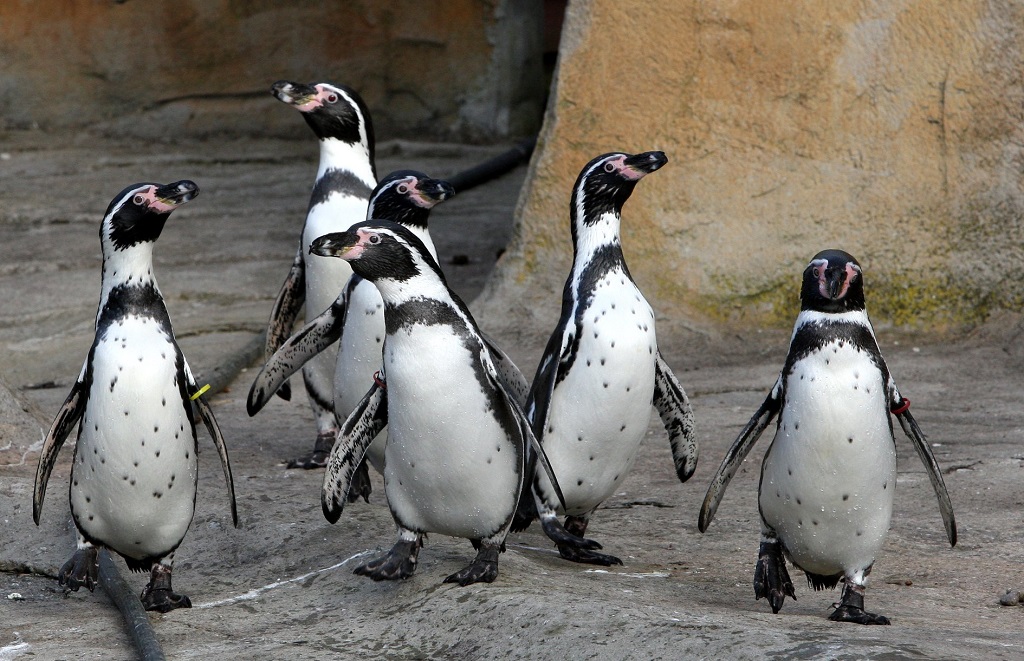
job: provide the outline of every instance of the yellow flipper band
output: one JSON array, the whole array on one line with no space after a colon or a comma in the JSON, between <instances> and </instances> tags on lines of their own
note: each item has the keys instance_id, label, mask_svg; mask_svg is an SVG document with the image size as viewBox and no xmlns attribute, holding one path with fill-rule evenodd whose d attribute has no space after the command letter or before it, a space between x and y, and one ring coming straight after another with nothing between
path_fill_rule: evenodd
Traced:
<instances>
[{"instance_id":1,"label":"yellow flipper band","mask_svg":"<svg viewBox=\"0 0 1024 661\"><path fill-rule=\"evenodd\" d=\"M212 387L208 384L203 386L189 398L191 401L195 401L207 391Z\"/></svg>"}]
</instances>

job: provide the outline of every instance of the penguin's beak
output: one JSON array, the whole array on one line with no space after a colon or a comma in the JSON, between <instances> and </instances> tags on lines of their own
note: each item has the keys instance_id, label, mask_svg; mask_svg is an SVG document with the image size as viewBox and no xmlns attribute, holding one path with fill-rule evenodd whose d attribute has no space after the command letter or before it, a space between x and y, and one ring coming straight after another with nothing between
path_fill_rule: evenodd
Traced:
<instances>
[{"instance_id":1,"label":"penguin's beak","mask_svg":"<svg viewBox=\"0 0 1024 661\"><path fill-rule=\"evenodd\" d=\"M661 168L668 162L667 156L661 151L650 151L633 155L626 158L623 162L624 168L634 174L635 178L638 179Z\"/></svg>"},{"instance_id":2,"label":"penguin's beak","mask_svg":"<svg viewBox=\"0 0 1024 661\"><path fill-rule=\"evenodd\" d=\"M156 187L154 194L157 203L166 207L173 208L183 204L189 201L198 195L199 191L198 185L192 181L188 180L182 180L176 182Z\"/></svg>"},{"instance_id":3,"label":"penguin's beak","mask_svg":"<svg viewBox=\"0 0 1024 661\"><path fill-rule=\"evenodd\" d=\"M845 296L852 281L857 275L857 271L850 265L844 264L831 267L826 267L821 274L819 278L819 290L822 295L831 300L840 300Z\"/></svg>"},{"instance_id":4,"label":"penguin's beak","mask_svg":"<svg viewBox=\"0 0 1024 661\"><path fill-rule=\"evenodd\" d=\"M447 182L441 180L429 179L420 179L416 186L417 195L413 198L418 205L424 208L431 208L437 204L454 196L455 192L454 188Z\"/></svg>"},{"instance_id":5,"label":"penguin's beak","mask_svg":"<svg viewBox=\"0 0 1024 661\"><path fill-rule=\"evenodd\" d=\"M351 259L357 257L361 250L356 251L360 238L355 232L347 231L338 233L331 233L319 237L310 244L309 253L313 255L324 257L337 257L343 259Z\"/></svg>"},{"instance_id":6,"label":"penguin's beak","mask_svg":"<svg viewBox=\"0 0 1024 661\"><path fill-rule=\"evenodd\" d=\"M274 83L271 88L271 93L279 100L293 106L304 106L317 98L318 91L314 86L282 80Z\"/></svg>"}]
</instances>

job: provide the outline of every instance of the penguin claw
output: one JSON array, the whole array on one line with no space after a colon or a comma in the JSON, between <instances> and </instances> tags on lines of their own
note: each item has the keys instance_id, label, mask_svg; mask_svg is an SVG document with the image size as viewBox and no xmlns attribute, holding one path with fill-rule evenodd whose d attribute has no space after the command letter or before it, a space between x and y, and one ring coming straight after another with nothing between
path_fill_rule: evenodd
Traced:
<instances>
[{"instance_id":1,"label":"penguin claw","mask_svg":"<svg viewBox=\"0 0 1024 661\"><path fill-rule=\"evenodd\" d=\"M315 444L313 452L307 455L294 459L289 460L286 465L286 469L295 469L297 468L309 470L324 468L327 463L336 438L336 430L318 434Z\"/></svg>"},{"instance_id":2,"label":"penguin claw","mask_svg":"<svg viewBox=\"0 0 1024 661\"><path fill-rule=\"evenodd\" d=\"M171 582L171 567L160 564L154 564L151 570L151 577L149 582L141 593L140 598L145 610L166 613L177 608L192 608L191 600L185 595L175 593L172 589Z\"/></svg>"},{"instance_id":3,"label":"penguin claw","mask_svg":"<svg viewBox=\"0 0 1024 661\"><path fill-rule=\"evenodd\" d=\"M891 625L890 620L884 616L866 612L861 608L845 604L841 604L828 617L829 620L839 622L850 622L865 625Z\"/></svg>"},{"instance_id":4,"label":"penguin claw","mask_svg":"<svg viewBox=\"0 0 1024 661\"><path fill-rule=\"evenodd\" d=\"M361 496L367 504L369 501L369 496L372 492L372 485L366 460L364 459L357 467L352 477L349 490L347 496L348 503L356 503Z\"/></svg>"},{"instance_id":5,"label":"penguin claw","mask_svg":"<svg viewBox=\"0 0 1024 661\"><path fill-rule=\"evenodd\" d=\"M785 565L779 542L761 542L758 560L755 568L754 587L756 601L766 597L774 615L782 608L786 595L796 599L795 590Z\"/></svg>"},{"instance_id":6,"label":"penguin claw","mask_svg":"<svg viewBox=\"0 0 1024 661\"><path fill-rule=\"evenodd\" d=\"M93 591L97 583L99 568L98 552L95 547L78 549L71 558L63 565L58 573L58 581L60 586L66 586L69 590L77 592L82 585Z\"/></svg>"},{"instance_id":7,"label":"penguin claw","mask_svg":"<svg viewBox=\"0 0 1024 661\"><path fill-rule=\"evenodd\" d=\"M891 625L890 620L884 616L866 612L864 608L863 586L855 586L848 581L844 586L840 603L829 616L828 620L840 622L850 622L865 625Z\"/></svg>"},{"instance_id":8,"label":"penguin claw","mask_svg":"<svg viewBox=\"0 0 1024 661\"><path fill-rule=\"evenodd\" d=\"M559 545L558 548L560 556L565 559L579 563L607 566L618 565L623 565L621 559L612 555L565 545Z\"/></svg>"},{"instance_id":9,"label":"penguin claw","mask_svg":"<svg viewBox=\"0 0 1024 661\"><path fill-rule=\"evenodd\" d=\"M412 576L415 570L418 561L419 541L413 541L399 540L389 552L367 563L358 566L353 570L354 574L366 576L375 581L404 579Z\"/></svg>"},{"instance_id":10,"label":"penguin claw","mask_svg":"<svg viewBox=\"0 0 1024 661\"><path fill-rule=\"evenodd\" d=\"M580 550L594 550L602 548L601 544L594 540L581 537L573 534L568 530L554 517L547 518L541 517L541 524L546 535L561 548L563 547L571 547Z\"/></svg>"},{"instance_id":11,"label":"penguin claw","mask_svg":"<svg viewBox=\"0 0 1024 661\"><path fill-rule=\"evenodd\" d=\"M480 582L491 583L496 579L498 572L498 549L485 547L480 549L474 561L467 567L447 577L443 583L458 583L461 587Z\"/></svg>"},{"instance_id":12,"label":"penguin claw","mask_svg":"<svg viewBox=\"0 0 1024 661\"><path fill-rule=\"evenodd\" d=\"M191 608L192 604L188 596L176 593L169 589L151 589L148 585L140 597L145 610L166 613L179 608Z\"/></svg>"}]
</instances>

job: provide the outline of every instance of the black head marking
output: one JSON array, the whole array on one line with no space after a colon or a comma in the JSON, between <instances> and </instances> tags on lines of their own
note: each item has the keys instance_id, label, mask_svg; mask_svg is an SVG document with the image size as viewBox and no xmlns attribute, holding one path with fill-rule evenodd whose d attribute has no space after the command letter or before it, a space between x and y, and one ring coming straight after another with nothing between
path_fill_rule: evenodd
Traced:
<instances>
[{"instance_id":1,"label":"black head marking","mask_svg":"<svg viewBox=\"0 0 1024 661\"><path fill-rule=\"evenodd\" d=\"M304 119L320 140L334 139L351 144L359 144L364 141L359 128L364 129L371 162L374 160L375 138L369 111L359 94L347 86L323 82L308 85L287 81L277 81L270 90L276 98L295 107L302 112Z\"/></svg>"},{"instance_id":2,"label":"black head marking","mask_svg":"<svg viewBox=\"0 0 1024 661\"><path fill-rule=\"evenodd\" d=\"M445 280L440 269L420 239L400 224L384 220L368 220L354 225L346 232L328 234L315 239L310 246L310 253L321 256L339 257L347 260L356 274L372 282L382 279L401 281L409 280L421 274L421 265L434 271L444 284Z\"/></svg>"},{"instance_id":3,"label":"black head marking","mask_svg":"<svg viewBox=\"0 0 1024 661\"><path fill-rule=\"evenodd\" d=\"M123 250L142 243L155 241L160 235L167 219L174 209L195 197L200 190L193 181L183 180L165 185L150 183L140 183L129 186L114 197L108 206L100 231L101 242L107 236L115 250Z\"/></svg>"},{"instance_id":4,"label":"black head marking","mask_svg":"<svg viewBox=\"0 0 1024 661\"><path fill-rule=\"evenodd\" d=\"M605 213L613 213L619 216L625 202L631 195L637 182L644 176L662 167L667 161L665 154L659 150L637 154L632 156L621 152L613 152L596 157L585 166L578 177L574 186L571 201L571 214L573 239L576 240L578 223L593 224Z\"/></svg>"},{"instance_id":5,"label":"black head marking","mask_svg":"<svg viewBox=\"0 0 1024 661\"><path fill-rule=\"evenodd\" d=\"M455 191L451 185L446 182L429 178L424 173L411 170L400 170L392 173L380 181L371 195L367 213L367 219L381 219L421 228L427 228L430 211L435 205L453 196Z\"/></svg>"},{"instance_id":6,"label":"black head marking","mask_svg":"<svg viewBox=\"0 0 1024 661\"><path fill-rule=\"evenodd\" d=\"M833 313L865 310L862 268L852 255L840 250L831 249L820 252L814 256L804 271L801 292L801 309L820 312Z\"/></svg>"}]
</instances>

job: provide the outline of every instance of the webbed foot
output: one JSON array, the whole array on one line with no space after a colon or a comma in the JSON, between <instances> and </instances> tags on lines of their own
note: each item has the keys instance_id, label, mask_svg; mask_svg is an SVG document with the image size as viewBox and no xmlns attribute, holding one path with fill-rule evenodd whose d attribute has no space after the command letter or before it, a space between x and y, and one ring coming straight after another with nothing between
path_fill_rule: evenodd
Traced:
<instances>
[{"instance_id":1,"label":"webbed foot","mask_svg":"<svg viewBox=\"0 0 1024 661\"><path fill-rule=\"evenodd\" d=\"M61 568L58 574L59 585L65 586L72 591L77 591L82 585L93 591L97 584L99 568L98 549L92 546L85 548L80 548L74 554Z\"/></svg>"},{"instance_id":2,"label":"webbed foot","mask_svg":"<svg viewBox=\"0 0 1024 661\"><path fill-rule=\"evenodd\" d=\"M864 609L863 587L859 588L847 582L844 586L840 604L836 608L829 616L828 620L840 622L851 622L866 625L890 625L890 621L887 617L867 612Z\"/></svg>"},{"instance_id":3,"label":"webbed foot","mask_svg":"<svg viewBox=\"0 0 1024 661\"><path fill-rule=\"evenodd\" d=\"M367 576L375 581L404 579L410 577L414 573L418 560L418 553L421 545L420 541L399 540L388 553L355 568L352 572L358 575Z\"/></svg>"},{"instance_id":4,"label":"webbed foot","mask_svg":"<svg viewBox=\"0 0 1024 661\"><path fill-rule=\"evenodd\" d=\"M348 503L355 503L361 496L367 504L369 501L369 496L372 492L372 485L369 474L368 463L364 458L357 467L352 477L347 497Z\"/></svg>"},{"instance_id":5,"label":"webbed foot","mask_svg":"<svg viewBox=\"0 0 1024 661\"><path fill-rule=\"evenodd\" d=\"M566 543L555 540L561 557L574 562L606 566L619 565L623 564L620 558L609 554L600 553L593 549L603 548L596 541L584 538L589 519L582 516L567 516L563 530L573 538L581 540L594 546L584 546L570 542Z\"/></svg>"},{"instance_id":6,"label":"webbed foot","mask_svg":"<svg viewBox=\"0 0 1024 661\"><path fill-rule=\"evenodd\" d=\"M443 583L458 583L461 587L480 582L492 583L498 575L498 564L499 548L491 545L482 545L475 559L470 565L446 578Z\"/></svg>"},{"instance_id":7,"label":"webbed foot","mask_svg":"<svg viewBox=\"0 0 1024 661\"><path fill-rule=\"evenodd\" d=\"M299 468L308 470L321 468L325 467L336 439L336 430L331 431L318 434L312 453L298 458L292 459L287 462L286 468L291 469Z\"/></svg>"},{"instance_id":8,"label":"webbed foot","mask_svg":"<svg viewBox=\"0 0 1024 661\"><path fill-rule=\"evenodd\" d=\"M146 611L154 611L165 613L178 608L192 608L191 600L185 595L175 593L171 587L171 568L160 564L155 564L151 570L151 579L140 595L140 599Z\"/></svg>"},{"instance_id":9,"label":"webbed foot","mask_svg":"<svg viewBox=\"0 0 1024 661\"><path fill-rule=\"evenodd\" d=\"M553 516L547 517L543 516L539 518L545 534L561 549L563 547L569 547L581 550L593 550L602 548L600 544L593 540L584 538L575 534L565 527ZM573 517L569 517L566 522L569 523Z\"/></svg>"},{"instance_id":10,"label":"webbed foot","mask_svg":"<svg viewBox=\"0 0 1024 661\"><path fill-rule=\"evenodd\" d=\"M776 541L762 541L760 546L758 559L755 570L754 583L755 599L766 597L773 612L777 614L782 607L786 596L796 599L795 591L786 567L780 542Z\"/></svg>"}]
</instances>

